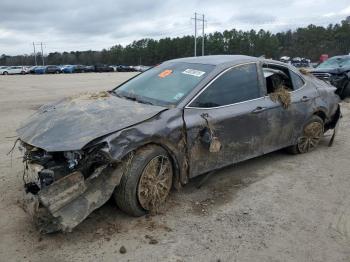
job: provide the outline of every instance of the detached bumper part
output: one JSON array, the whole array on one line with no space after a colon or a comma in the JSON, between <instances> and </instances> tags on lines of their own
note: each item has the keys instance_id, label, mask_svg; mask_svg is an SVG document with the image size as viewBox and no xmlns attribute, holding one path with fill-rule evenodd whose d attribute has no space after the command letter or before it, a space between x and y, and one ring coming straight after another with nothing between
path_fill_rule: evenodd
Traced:
<instances>
[{"instance_id":1,"label":"detached bumper part","mask_svg":"<svg viewBox=\"0 0 350 262\"><path fill-rule=\"evenodd\" d=\"M84 179L83 175L79 172L74 172L55 182L46 188L40 190L36 196L28 192L24 201L26 211L31 214L41 233L52 233L58 231L71 232L73 228L83 221L91 212L100 207L110 198L115 188L119 184L122 174L122 168L121 165L113 169L107 167L103 169L98 169L99 173Z\"/></svg>"}]
</instances>

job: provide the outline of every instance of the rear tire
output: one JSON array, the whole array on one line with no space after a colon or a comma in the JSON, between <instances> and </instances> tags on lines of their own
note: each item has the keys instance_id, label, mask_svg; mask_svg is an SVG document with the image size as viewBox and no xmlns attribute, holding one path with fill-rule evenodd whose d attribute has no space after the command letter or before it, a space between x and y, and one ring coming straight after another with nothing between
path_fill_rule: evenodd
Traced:
<instances>
[{"instance_id":1,"label":"rear tire","mask_svg":"<svg viewBox=\"0 0 350 262\"><path fill-rule=\"evenodd\" d=\"M297 140L297 144L291 146L287 148L286 148L289 153L294 154L300 154L309 152L315 149L318 145L324 133L324 121L319 116L315 115L313 115L310 119L305 125L303 129L303 133Z\"/></svg>"},{"instance_id":2,"label":"rear tire","mask_svg":"<svg viewBox=\"0 0 350 262\"><path fill-rule=\"evenodd\" d=\"M3 75L8 75L8 72L4 71L6 72L3 72Z\"/></svg>"},{"instance_id":3,"label":"rear tire","mask_svg":"<svg viewBox=\"0 0 350 262\"><path fill-rule=\"evenodd\" d=\"M154 145L148 145L136 151L132 158L130 160L126 160L127 165L120 183L116 189L113 195L118 207L126 213L133 216L141 216L151 211L156 211L165 201L171 189L173 176L173 169L171 160L166 151L162 147Z\"/></svg>"}]
</instances>

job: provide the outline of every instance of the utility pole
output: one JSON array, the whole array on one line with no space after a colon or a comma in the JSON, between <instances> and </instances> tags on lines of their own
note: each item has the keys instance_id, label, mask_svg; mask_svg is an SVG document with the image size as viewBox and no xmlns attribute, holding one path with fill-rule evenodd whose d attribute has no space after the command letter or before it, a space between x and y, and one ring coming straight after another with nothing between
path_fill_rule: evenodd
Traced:
<instances>
[{"instance_id":1,"label":"utility pole","mask_svg":"<svg viewBox=\"0 0 350 262\"><path fill-rule=\"evenodd\" d=\"M197 49L196 51L197 47L197 13L195 13L195 19L194 17L195 23L195 29L194 44L194 55L196 58L197 53Z\"/></svg>"},{"instance_id":2,"label":"utility pole","mask_svg":"<svg viewBox=\"0 0 350 262\"><path fill-rule=\"evenodd\" d=\"M35 43L33 42L34 56L35 66L37 66L36 52L35 47Z\"/></svg>"},{"instance_id":3,"label":"utility pole","mask_svg":"<svg viewBox=\"0 0 350 262\"><path fill-rule=\"evenodd\" d=\"M205 38L204 31L204 25L205 21L204 17L205 17L203 13L202 18L202 56L204 56L204 36Z\"/></svg>"},{"instance_id":4,"label":"utility pole","mask_svg":"<svg viewBox=\"0 0 350 262\"><path fill-rule=\"evenodd\" d=\"M44 60L43 47L42 42L39 44L41 45L41 49L42 61L42 65L44 66L45 65Z\"/></svg>"},{"instance_id":5,"label":"utility pole","mask_svg":"<svg viewBox=\"0 0 350 262\"><path fill-rule=\"evenodd\" d=\"M195 17L193 18L191 18L195 21L195 25L194 42L194 56L197 56L197 21L201 21L202 23L202 56L204 56L204 39L205 35L204 30L206 20L204 19L205 17L203 13L202 15L202 19L196 18L198 17L196 16L200 14L195 13Z\"/></svg>"}]
</instances>

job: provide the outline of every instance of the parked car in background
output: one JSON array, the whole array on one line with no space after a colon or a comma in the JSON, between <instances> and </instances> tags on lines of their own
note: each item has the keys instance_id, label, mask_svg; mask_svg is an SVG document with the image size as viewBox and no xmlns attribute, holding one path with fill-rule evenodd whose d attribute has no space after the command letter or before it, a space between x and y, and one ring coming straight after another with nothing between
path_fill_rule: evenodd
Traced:
<instances>
[{"instance_id":1,"label":"parked car in background","mask_svg":"<svg viewBox=\"0 0 350 262\"><path fill-rule=\"evenodd\" d=\"M94 66L90 65L89 66L85 66L85 72L94 72L95 68Z\"/></svg>"},{"instance_id":2,"label":"parked car in background","mask_svg":"<svg viewBox=\"0 0 350 262\"><path fill-rule=\"evenodd\" d=\"M141 72L143 72L151 68L152 67L148 66L138 65L139 66L135 66L133 67L134 71Z\"/></svg>"},{"instance_id":3,"label":"parked car in background","mask_svg":"<svg viewBox=\"0 0 350 262\"><path fill-rule=\"evenodd\" d=\"M94 71L97 72L113 72L114 70L113 68L105 64L98 64L94 66Z\"/></svg>"},{"instance_id":4,"label":"parked car in background","mask_svg":"<svg viewBox=\"0 0 350 262\"><path fill-rule=\"evenodd\" d=\"M125 65L124 65L120 65L117 67L117 71L120 72L132 72L136 70L131 66Z\"/></svg>"},{"instance_id":5,"label":"parked car in background","mask_svg":"<svg viewBox=\"0 0 350 262\"><path fill-rule=\"evenodd\" d=\"M7 71L5 70L9 67L7 66L1 66L0 69L0 74L2 75L4 71Z\"/></svg>"},{"instance_id":6,"label":"parked car in background","mask_svg":"<svg viewBox=\"0 0 350 262\"><path fill-rule=\"evenodd\" d=\"M61 70L59 66L53 65L47 65L49 66L45 66L44 71L45 69L45 73L50 74L57 74L61 73Z\"/></svg>"},{"instance_id":7,"label":"parked car in background","mask_svg":"<svg viewBox=\"0 0 350 262\"><path fill-rule=\"evenodd\" d=\"M62 73L73 73L73 67L75 66L71 65L66 65L62 67L61 70Z\"/></svg>"},{"instance_id":8,"label":"parked car in background","mask_svg":"<svg viewBox=\"0 0 350 262\"><path fill-rule=\"evenodd\" d=\"M118 67L117 65L110 65L111 68L113 68L113 71L115 72L119 71L118 70L117 71Z\"/></svg>"},{"instance_id":9,"label":"parked car in background","mask_svg":"<svg viewBox=\"0 0 350 262\"><path fill-rule=\"evenodd\" d=\"M294 66L299 68L303 67L305 68L310 67L311 60L309 59L299 57L295 57L291 59L291 64Z\"/></svg>"},{"instance_id":10,"label":"parked car in background","mask_svg":"<svg viewBox=\"0 0 350 262\"><path fill-rule=\"evenodd\" d=\"M65 66L60 70L64 73L84 73L86 69L86 67L82 65L67 65Z\"/></svg>"},{"instance_id":11,"label":"parked car in background","mask_svg":"<svg viewBox=\"0 0 350 262\"><path fill-rule=\"evenodd\" d=\"M340 96L343 99L350 96L350 55L343 55L341 56L335 56L329 59L318 65L315 69L311 70L311 73L318 78L322 80L329 81L333 86L337 87L337 92Z\"/></svg>"},{"instance_id":12,"label":"parked car in background","mask_svg":"<svg viewBox=\"0 0 350 262\"><path fill-rule=\"evenodd\" d=\"M82 73L86 72L86 66L82 65L74 65L73 68L73 73Z\"/></svg>"},{"instance_id":13,"label":"parked car in background","mask_svg":"<svg viewBox=\"0 0 350 262\"><path fill-rule=\"evenodd\" d=\"M280 57L279 61L289 64L293 65L294 66L299 68L302 67L306 67L304 68L310 67L311 60L301 57L294 57L292 58L287 56L284 56Z\"/></svg>"},{"instance_id":14,"label":"parked car in background","mask_svg":"<svg viewBox=\"0 0 350 262\"><path fill-rule=\"evenodd\" d=\"M158 209L165 201L172 187L179 188L189 182L191 178L249 159L284 148L295 154L306 153L316 148L326 131L336 127L340 116L339 97L334 93L336 89L329 84L303 74L290 65L276 61L238 55L223 56L208 56L184 58L167 61L121 84L113 90L96 94L62 100L42 107L17 130L21 145L25 167L23 177L28 206L36 216L41 232L71 231L93 211L113 197L121 210L133 216L140 216Z\"/></svg>"},{"instance_id":15,"label":"parked car in background","mask_svg":"<svg viewBox=\"0 0 350 262\"><path fill-rule=\"evenodd\" d=\"M1 71L3 75L21 74L26 74L26 71L24 66L12 66L8 67Z\"/></svg>"},{"instance_id":16,"label":"parked car in background","mask_svg":"<svg viewBox=\"0 0 350 262\"><path fill-rule=\"evenodd\" d=\"M32 66L25 66L24 69L25 69L25 73L28 74L30 73L30 68L31 70Z\"/></svg>"},{"instance_id":17,"label":"parked car in background","mask_svg":"<svg viewBox=\"0 0 350 262\"><path fill-rule=\"evenodd\" d=\"M36 66L34 69L34 74L45 74L46 70L45 66Z\"/></svg>"},{"instance_id":18,"label":"parked car in background","mask_svg":"<svg viewBox=\"0 0 350 262\"><path fill-rule=\"evenodd\" d=\"M27 69L27 70L29 74L35 74L35 69L39 66L32 66Z\"/></svg>"}]
</instances>

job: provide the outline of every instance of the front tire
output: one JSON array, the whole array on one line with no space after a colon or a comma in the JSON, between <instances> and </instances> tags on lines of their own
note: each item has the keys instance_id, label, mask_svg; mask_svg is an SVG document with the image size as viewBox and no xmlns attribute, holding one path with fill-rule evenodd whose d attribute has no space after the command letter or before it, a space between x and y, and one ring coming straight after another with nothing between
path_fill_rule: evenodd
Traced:
<instances>
[{"instance_id":1,"label":"front tire","mask_svg":"<svg viewBox=\"0 0 350 262\"><path fill-rule=\"evenodd\" d=\"M294 154L300 154L309 152L315 149L318 145L324 133L324 121L319 116L315 115L313 115L310 120L306 123L303 129L303 133L298 139L296 144L287 148L287 152Z\"/></svg>"},{"instance_id":2,"label":"front tire","mask_svg":"<svg viewBox=\"0 0 350 262\"><path fill-rule=\"evenodd\" d=\"M119 208L129 215L136 216L142 216L149 212L157 211L160 206L164 203L171 189L173 176L173 169L171 160L168 154L162 147L154 145L148 145L136 151L133 156L126 160L126 165L124 173L120 183L114 193L114 198Z\"/></svg>"}]
</instances>

